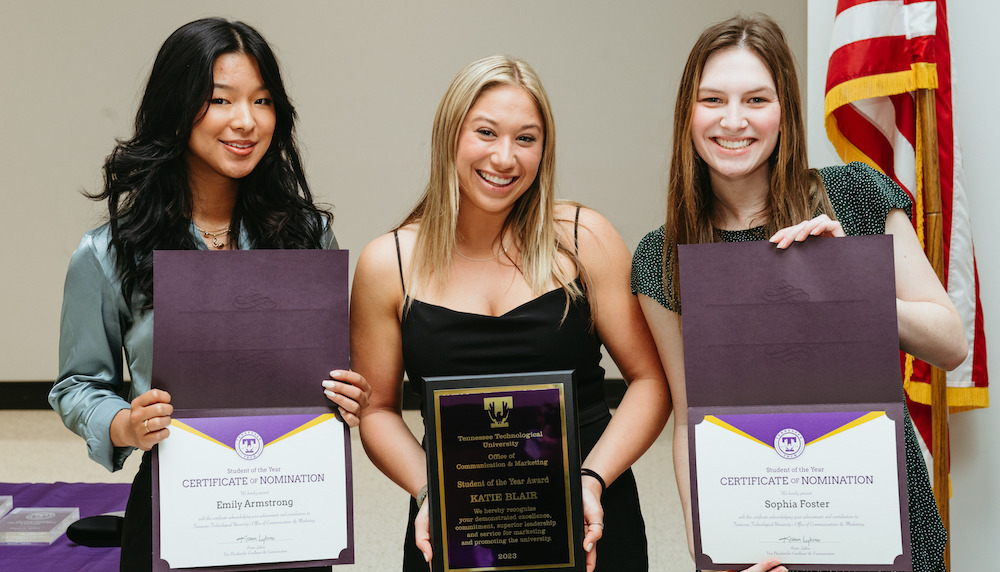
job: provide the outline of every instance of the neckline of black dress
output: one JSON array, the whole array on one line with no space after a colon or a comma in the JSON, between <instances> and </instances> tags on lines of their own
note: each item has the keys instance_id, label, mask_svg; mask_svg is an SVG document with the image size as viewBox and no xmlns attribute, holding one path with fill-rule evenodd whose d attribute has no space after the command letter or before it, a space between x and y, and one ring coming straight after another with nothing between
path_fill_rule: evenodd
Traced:
<instances>
[{"instance_id":1,"label":"neckline of black dress","mask_svg":"<svg viewBox=\"0 0 1000 572\"><path fill-rule=\"evenodd\" d=\"M525 302L501 314L495 316L486 314L457 310L444 306L422 301L413 297L411 304L418 304L427 307L443 310L450 313L465 316L488 319L501 319L509 316L537 302L563 292L563 287L557 287Z\"/></svg>"}]
</instances>

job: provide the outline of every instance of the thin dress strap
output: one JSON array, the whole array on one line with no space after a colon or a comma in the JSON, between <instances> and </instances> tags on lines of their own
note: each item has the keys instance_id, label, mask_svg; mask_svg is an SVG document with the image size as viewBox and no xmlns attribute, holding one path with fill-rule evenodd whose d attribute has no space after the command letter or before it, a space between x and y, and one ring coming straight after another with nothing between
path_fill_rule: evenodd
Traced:
<instances>
[{"instance_id":1,"label":"thin dress strap","mask_svg":"<svg viewBox=\"0 0 1000 572\"><path fill-rule=\"evenodd\" d=\"M576 209L574 225L574 245L576 254L579 255L578 242L578 231L580 211L581 209L580 205L577 205Z\"/></svg>"},{"instance_id":2,"label":"thin dress strap","mask_svg":"<svg viewBox=\"0 0 1000 572\"><path fill-rule=\"evenodd\" d=\"M406 296L405 282L403 277L403 273L400 247L398 235L398 229L394 229L393 232L394 235L397 254L397 258L399 270L401 285L403 289L404 297Z\"/></svg>"}]
</instances>

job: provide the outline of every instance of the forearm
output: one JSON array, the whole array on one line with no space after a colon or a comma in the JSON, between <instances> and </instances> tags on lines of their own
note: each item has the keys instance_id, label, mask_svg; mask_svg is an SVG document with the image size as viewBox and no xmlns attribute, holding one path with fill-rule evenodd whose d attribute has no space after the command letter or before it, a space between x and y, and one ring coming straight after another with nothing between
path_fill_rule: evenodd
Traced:
<instances>
[{"instance_id":1,"label":"forearm","mask_svg":"<svg viewBox=\"0 0 1000 572\"><path fill-rule=\"evenodd\" d=\"M399 412L386 410L366 410L362 415L360 427L361 440L367 454L377 468L399 486L415 497L427 482L426 463L426 454L403 420Z\"/></svg>"},{"instance_id":2,"label":"forearm","mask_svg":"<svg viewBox=\"0 0 1000 572\"><path fill-rule=\"evenodd\" d=\"M93 460L111 471L120 469L129 451L115 443L111 435L111 426L116 415L122 410L128 410L130 404L102 384L79 380L72 377L57 382L49 393L49 403L62 420L66 427L82 437L87 446L88 454Z\"/></svg>"},{"instance_id":3,"label":"forearm","mask_svg":"<svg viewBox=\"0 0 1000 572\"><path fill-rule=\"evenodd\" d=\"M615 414L599 440L583 462L583 466L597 472L609 485L634 463L653 443L662 430L669 416L669 394L665 385L654 380L634 380L630 384Z\"/></svg>"},{"instance_id":4,"label":"forearm","mask_svg":"<svg viewBox=\"0 0 1000 572\"><path fill-rule=\"evenodd\" d=\"M689 551L693 558L694 553L692 515L692 506L690 492L690 472L688 450L688 430L686 419L682 420L677 415L674 420L673 445L673 464L678 491L685 523L686 535Z\"/></svg>"},{"instance_id":5,"label":"forearm","mask_svg":"<svg viewBox=\"0 0 1000 572\"><path fill-rule=\"evenodd\" d=\"M968 347L961 321L953 307L946 307L933 302L921 301L908 301L897 299L897 319L900 348L910 354L939 368L949 371L961 364L967 356Z\"/></svg>"}]
</instances>

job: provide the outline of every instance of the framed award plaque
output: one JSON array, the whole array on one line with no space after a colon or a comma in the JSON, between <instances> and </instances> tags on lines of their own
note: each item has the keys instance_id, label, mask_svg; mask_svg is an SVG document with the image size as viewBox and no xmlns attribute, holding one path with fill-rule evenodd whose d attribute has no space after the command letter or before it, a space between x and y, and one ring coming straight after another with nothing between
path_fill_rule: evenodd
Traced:
<instances>
[{"instance_id":1,"label":"framed award plaque","mask_svg":"<svg viewBox=\"0 0 1000 572\"><path fill-rule=\"evenodd\" d=\"M550 570L583 571L585 566L578 429L571 371L481 376L426 378L425 388L427 408L425 441L428 454L428 500L431 511L431 535L434 546L433 571L438 572L485 570L532 571Z\"/></svg>"}]
</instances>

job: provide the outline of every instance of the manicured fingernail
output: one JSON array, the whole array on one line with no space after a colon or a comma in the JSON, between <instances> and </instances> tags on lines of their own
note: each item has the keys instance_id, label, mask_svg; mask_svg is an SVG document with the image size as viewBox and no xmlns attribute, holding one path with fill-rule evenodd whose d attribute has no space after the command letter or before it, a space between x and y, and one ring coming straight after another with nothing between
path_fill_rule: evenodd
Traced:
<instances>
[{"instance_id":1,"label":"manicured fingernail","mask_svg":"<svg viewBox=\"0 0 1000 572\"><path fill-rule=\"evenodd\" d=\"M329 373L331 377L339 377L343 375L345 373L341 370L333 370Z\"/></svg>"},{"instance_id":2,"label":"manicured fingernail","mask_svg":"<svg viewBox=\"0 0 1000 572\"><path fill-rule=\"evenodd\" d=\"M335 382L331 380L323 380L322 385L322 386L326 388L331 389L335 387Z\"/></svg>"},{"instance_id":3,"label":"manicured fingernail","mask_svg":"<svg viewBox=\"0 0 1000 572\"><path fill-rule=\"evenodd\" d=\"M430 557L425 553L424 552L423 556L425 560L425 562L429 563L430 561Z\"/></svg>"},{"instance_id":4,"label":"manicured fingernail","mask_svg":"<svg viewBox=\"0 0 1000 572\"><path fill-rule=\"evenodd\" d=\"M586 546L585 551L589 553L593 548L594 544L592 543L590 543Z\"/></svg>"},{"instance_id":5,"label":"manicured fingernail","mask_svg":"<svg viewBox=\"0 0 1000 572\"><path fill-rule=\"evenodd\" d=\"M332 399L333 398L337 395L336 393L330 390L324 390L324 394L328 397Z\"/></svg>"}]
</instances>

